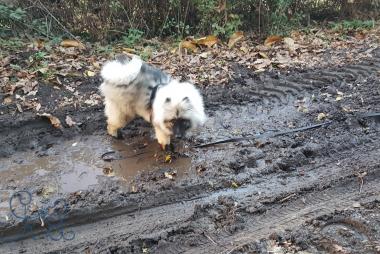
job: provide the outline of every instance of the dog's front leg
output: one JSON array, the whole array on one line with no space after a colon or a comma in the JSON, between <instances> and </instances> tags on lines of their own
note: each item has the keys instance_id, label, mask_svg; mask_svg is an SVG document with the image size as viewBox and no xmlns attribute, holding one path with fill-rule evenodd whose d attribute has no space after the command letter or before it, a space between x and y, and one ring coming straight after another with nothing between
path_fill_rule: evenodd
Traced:
<instances>
[{"instance_id":1,"label":"dog's front leg","mask_svg":"<svg viewBox=\"0 0 380 254\"><path fill-rule=\"evenodd\" d=\"M167 145L171 144L170 143L170 135L169 135L160 128L161 127L155 126L155 132L157 140L160 145L163 151L164 150L165 150Z\"/></svg>"}]
</instances>

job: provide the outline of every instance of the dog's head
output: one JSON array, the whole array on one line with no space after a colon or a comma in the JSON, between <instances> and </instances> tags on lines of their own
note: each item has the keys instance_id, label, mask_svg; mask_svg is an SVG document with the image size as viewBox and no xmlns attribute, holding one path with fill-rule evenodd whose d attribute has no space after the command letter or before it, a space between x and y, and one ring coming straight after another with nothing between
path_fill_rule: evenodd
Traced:
<instances>
[{"instance_id":1,"label":"dog's head","mask_svg":"<svg viewBox=\"0 0 380 254\"><path fill-rule=\"evenodd\" d=\"M168 135L172 135L177 137L181 137L185 136L187 132L197 128L204 124L206 117L204 110L203 100L201 95L194 85L187 82L181 83L173 79L169 84L163 86L158 89L152 106L153 114L153 125L157 126Z\"/></svg>"}]
</instances>

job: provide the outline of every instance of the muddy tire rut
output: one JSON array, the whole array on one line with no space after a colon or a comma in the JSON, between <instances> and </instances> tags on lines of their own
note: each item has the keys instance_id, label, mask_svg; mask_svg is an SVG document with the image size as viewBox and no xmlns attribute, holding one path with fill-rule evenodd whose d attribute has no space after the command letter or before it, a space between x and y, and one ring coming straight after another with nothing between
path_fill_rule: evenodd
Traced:
<instances>
[{"instance_id":1,"label":"muddy tire rut","mask_svg":"<svg viewBox=\"0 0 380 254\"><path fill-rule=\"evenodd\" d=\"M81 124L77 129L67 128L56 130L44 119L25 113L14 121L14 115L4 114L0 123L0 141L7 145L0 148L3 177L0 181L1 188L6 194L2 195L0 227L1 253L84 253L267 253L275 250L292 253L299 251L315 253L380 253L380 158L380 126L378 117L363 117L367 112L380 112L379 52L374 52L374 57L357 64L321 69L278 71L257 74L236 65L234 78L231 83L222 87L209 86L203 89L209 119L204 129L185 140L175 142L177 150L172 164L150 161L156 152L150 126L139 119L123 130L127 139L118 142L106 136L101 105L79 110L67 108L53 113L63 119L68 112ZM61 197L68 201L70 208L63 225L65 230L75 232L75 239L54 241L46 237L46 230L37 219L31 223L35 226L27 234L23 233L24 222L9 219L8 197L10 193L26 189L31 192L36 203L41 207ZM331 120L329 125L316 129L274 137L260 138L196 149L192 145L241 136L250 136L306 126ZM136 156L104 163L100 158L103 153L112 150L121 157ZM57 223L56 217L46 217L47 224ZM94 92L98 83L88 84L89 92ZM175 172L173 179L166 178L164 172ZM103 173L105 168L112 169L112 174ZM38 170L29 169L38 166Z\"/></svg>"}]
</instances>

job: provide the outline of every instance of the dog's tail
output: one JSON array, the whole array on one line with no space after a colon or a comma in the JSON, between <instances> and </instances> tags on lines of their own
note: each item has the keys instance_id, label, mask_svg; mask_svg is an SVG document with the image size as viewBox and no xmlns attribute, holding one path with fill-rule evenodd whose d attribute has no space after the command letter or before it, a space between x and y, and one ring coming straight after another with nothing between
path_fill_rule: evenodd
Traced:
<instances>
[{"instance_id":1,"label":"dog's tail","mask_svg":"<svg viewBox=\"0 0 380 254\"><path fill-rule=\"evenodd\" d=\"M143 63L139 57L133 57L128 63L125 58L111 61L106 63L102 69L101 73L101 77L103 78L106 83L110 83L118 85L122 85L123 84L127 85L135 79L139 73Z\"/></svg>"}]
</instances>

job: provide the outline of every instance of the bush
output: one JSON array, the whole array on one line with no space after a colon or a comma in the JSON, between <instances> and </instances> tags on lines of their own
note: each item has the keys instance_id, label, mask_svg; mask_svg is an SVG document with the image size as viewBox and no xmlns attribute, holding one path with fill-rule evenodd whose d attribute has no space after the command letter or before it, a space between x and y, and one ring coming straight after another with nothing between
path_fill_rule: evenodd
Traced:
<instances>
[{"instance_id":1,"label":"bush","mask_svg":"<svg viewBox=\"0 0 380 254\"><path fill-rule=\"evenodd\" d=\"M26 31L45 36L67 36L68 32L90 40L104 41L121 40L127 45L131 46L139 41L141 37L170 36L180 38L190 35L202 35L215 34L222 37L227 37L237 30L256 31L261 35L270 34L286 34L292 29L309 24L311 19L322 21L326 19L335 21L339 19L365 17L366 19L377 18L380 5L380 0L327 0L323 1L307 0L167 0L112 0L108 1L96 0L87 1L83 0L51 0L29 1L17 0L15 7L0 5L0 29L1 33L15 31L21 32Z\"/></svg>"}]
</instances>

